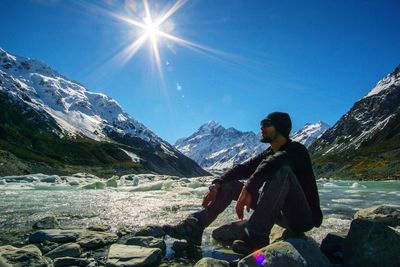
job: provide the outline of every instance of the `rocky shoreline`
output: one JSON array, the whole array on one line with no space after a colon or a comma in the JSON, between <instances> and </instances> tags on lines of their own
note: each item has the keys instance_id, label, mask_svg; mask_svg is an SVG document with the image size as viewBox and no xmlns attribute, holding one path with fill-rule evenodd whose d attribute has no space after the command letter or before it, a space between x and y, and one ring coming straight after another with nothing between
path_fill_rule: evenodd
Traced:
<instances>
[{"instance_id":1,"label":"rocky shoreline","mask_svg":"<svg viewBox=\"0 0 400 267\"><path fill-rule=\"evenodd\" d=\"M355 213L348 232L334 233L327 234L320 244L307 235L300 237L293 236L283 229L275 225L270 236L271 244L250 255L241 255L233 253L230 249L230 245L234 239L240 238L243 231L244 222L227 224L215 229L212 233L212 237L226 249L215 251L216 257L204 257L200 248L189 247L184 241L177 241L167 245L165 233L159 225L150 225L133 232L126 229L120 229L115 233L110 231L110 227L106 225L96 225L83 229L60 227L56 217L48 216L36 222L32 227L32 231L26 234L25 244L20 247L9 245L0 246L0 266L29 266L38 267L53 266L57 267L66 266L95 266L118 267L143 266L293 266L400 266L400 235L399 231L400 223L400 207L381 205L360 210Z\"/></svg>"}]
</instances>

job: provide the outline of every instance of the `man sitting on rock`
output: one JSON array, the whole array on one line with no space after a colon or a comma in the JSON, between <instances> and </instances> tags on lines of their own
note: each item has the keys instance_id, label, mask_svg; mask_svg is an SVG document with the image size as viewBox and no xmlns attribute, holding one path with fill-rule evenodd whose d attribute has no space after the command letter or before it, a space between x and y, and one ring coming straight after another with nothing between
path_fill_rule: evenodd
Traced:
<instances>
[{"instance_id":1,"label":"man sitting on rock","mask_svg":"<svg viewBox=\"0 0 400 267\"><path fill-rule=\"evenodd\" d=\"M242 220L245 207L247 211L254 210L246 224L244 239L233 241L232 250L238 253L249 254L269 244L269 236L271 229L275 223L287 229L292 235L301 236L314 227L319 227L322 222L322 213L320 207L318 191L309 155L306 147L300 143L292 141L289 137L292 123L289 114L281 112L273 112L263 119L260 126L262 135L261 142L272 144L265 151L241 164L235 166L220 177L213 181L203 199L202 205L203 209L190 215L183 221L176 225L163 225L164 232L174 238L187 240L190 245L201 245L203 231L209 225L229 206L232 200L236 200L236 212L240 220ZM238 180L247 179L245 185Z\"/></svg>"}]
</instances>

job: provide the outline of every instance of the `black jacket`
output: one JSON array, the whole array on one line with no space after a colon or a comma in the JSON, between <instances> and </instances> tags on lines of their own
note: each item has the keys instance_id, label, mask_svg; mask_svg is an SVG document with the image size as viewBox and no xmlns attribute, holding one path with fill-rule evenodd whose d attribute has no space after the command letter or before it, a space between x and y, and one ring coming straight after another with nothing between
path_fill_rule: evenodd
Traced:
<instances>
[{"instance_id":1,"label":"black jacket","mask_svg":"<svg viewBox=\"0 0 400 267\"><path fill-rule=\"evenodd\" d=\"M307 148L299 142L294 142L289 139L287 143L281 147L275 154L270 147L263 152L241 164L235 166L219 178L214 180L212 183L219 183L228 182L234 180L238 180L247 179L245 186L252 195L260 189L264 183L269 178L284 164L289 164L297 178L305 194L313 214L313 221L315 226L318 227L322 224L322 210L321 212L318 190L316 183L316 179L312 168L311 161Z\"/></svg>"}]
</instances>

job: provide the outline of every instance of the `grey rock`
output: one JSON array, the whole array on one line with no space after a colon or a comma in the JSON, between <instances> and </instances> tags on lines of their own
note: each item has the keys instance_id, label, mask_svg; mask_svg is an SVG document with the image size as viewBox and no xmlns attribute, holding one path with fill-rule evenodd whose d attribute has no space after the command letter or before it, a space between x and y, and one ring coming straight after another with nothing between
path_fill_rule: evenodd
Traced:
<instances>
[{"instance_id":1,"label":"grey rock","mask_svg":"<svg viewBox=\"0 0 400 267\"><path fill-rule=\"evenodd\" d=\"M212 237L219 242L223 244L231 245L234 240L241 239L245 236L245 231L244 231L247 221L243 220L244 221L239 221L224 225L213 230ZM283 236L285 229L277 225L274 225L269 236L270 244L284 239Z\"/></svg>"},{"instance_id":2,"label":"grey rock","mask_svg":"<svg viewBox=\"0 0 400 267\"><path fill-rule=\"evenodd\" d=\"M230 267L229 262L228 262L224 260L220 260L207 257L204 257L195 264L194 267Z\"/></svg>"},{"instance_id":3,"label":"grey rock","mask_svg":"<svg viewBox=\"0 0 400 267\"><path fill-rule=\"evenodd\" d=\"M55 242L51 242L51 241L46 240L41 243L40 244L41 249L42 253L46 253L58 247L59 245L60 247L60 244Z\"/></svg>"},{"instance_id":4,"label":"grey rock","mask_svg":"<svg viewBox=\"0 0 400 267\"><path fill-rule=\"evenodd\" d=\"M234 240L241 239L245 236L245 232L244 230L247 222L248 221L244 220L243 221L235 222L230 223L217 228L212 231L212 237L216 240L222 243L227 244L232 244Z\"/></svg>"},{"instance_id":5,"label":"grey rock","mask_svg":"<svg viewBox=\"0 0 400 267\"><path fill-rule=\"evenodd\" d=\"M186 267L191 266L193 265L193 261L190 259L174 257L175 258L163 259L159 266L160 267Z\"/></svg>"},{"instance_id":6,"label":"grey rock","mask_svg":"<svg viewBox=\"0 0 400 267\"><path fill-rule=\"evenodd\" d=\"M29 245L23 246L21 249L28 251L30 251L37 254L37 255L42 256L42 254L41 250L36 246L31 244Z\"/></svg>"},{"instance_id":7,"label":"grey rock","mask_svg":"<svg viewBox=\"0 0 400 267\"><path fill-rule=\"evenodd\" d=\"M147 248L138 246L130 245L117 244L113 244L110 248L107 258L106 267L123 267L146 266L156 266L160 263L162 256L162 251L158 248Z\"/></svg>"},{"instance_id":8,"label":"grey rock","mask_svg":"<svg viewBox=\"0 0 400 267\"><path fill-rule=\"evenodd\" d=\"M343 250L345 266L378 266L382 267L389 266L400 266L400 235L385 224L373 222L368 220L363 220L357 219L352 221L349 232L343 243Z\"/></svg>"},{"instance_id":9,"label":"grey rock","mask_svg":"<svg viewBox=\"0 0 400 267\"><path fill-rule=\"evenodd\" d=\"M63 230L59 229L49 229L47 230L40 230L33 233L29 236L29 241L32 243L41 243L45 241L57 242L58 243L77 242L82 248L87 249L93 249L102 247L113 242L117 241L118 237L117 235L113 233L93 231L88 230L76 229Z\"/></svg>"},{"instance_id":10,"label":"grey rock","mask_svg":"<svg viewBox=\"0 0 400 267\"><path fill-rule=\"evenodd\" d=\"M97 224L92 226L91 226L87 228L88 230L95 231L105 232L110 230L111 228L111 226L110 225L102 224Z\"/></svg>"},{"instance_id":11,"label":"grey rock","mask_svg":"<svg viewBox=\"0 0 400 267\"><path fill-rule=\"evenodd\" d=\"M137 236L149 236L158 237L162 237L166 235L162 228L162 227L155 225L149 225L151 226L147 226L141 229L134 234Z\"/></svg>"},{"instance_id":12,"label":"grey rock","mask_svg":"<svg viewBox=\"0 0 400 267\"><path fill-rule=\"evenodd\" d=\"M320 251L318 246L314 240L310 239L288 239L285 241L280 241L269 245L247 256L238 262L238 266L256 266L281 267L286 266L295 267L318 266L325 267L332 266L324 254Z\"/></svg>"},{"instance_id":13,"label":"grey rock","mask_svg":"<svg viewBox=\"0 0 400 267\"><path fill-rule=\"evenodd\" d=\"M46 230L40 230L33 233L29 236L29 239L30 243L41 243L45 241L45 240L53 242L63 243L76 241L79 236L83 230L77 229L79 230L69 230L53 229L50 229Z\"/></svg>"},{"instance_id":14,"label":"grey rock","mask_svg":"<svg viewBox=\"0 0 400 267\"><path fill-rule=\"evenodd\" d=\"M124 244L129 245L134 245L151 248L160 248L164 253L166 250L166 244L164 240L150 236L132 236L134 237L127 238Z\"/></svg>"},{"instance_id":15,"label":"grey rock","mask_svg":"<svg viewBox=\"0 0 400 267\"><path fill-rule=\"evenodd\" d=\"M82 250L79 244L73 243L66 243L68 244L64 244L45 254L45 256L50 258L52 259L64 257L78 257L81 255L82 251Z\"/></svg>"},{"instance_id":16,"label":"grey rock","mask_svg":"<svg viewBox=\"0 0 400 267\"><path fill-rule=\"evenodd\" d=\"M132 233L133 231L133 230L125 226L120 226L122 227L119 227L117 231L117 235L121 237Z\"/></svg>"},{"instance_id":17,"label":"grey rock","mask_svg":"<svg viewBox=\"0 0 400 267\"><path fill-rule=\"evenodd\" d=\"M338 264L343 264L343 244L347 234L345 233L328 233L326 237L322 240L320 247L321 251L327 256L331 263Z\"/></svg>"},{"instance_id":18,"label":"grey rock","mask_svg":"<svg viewBox=\"0 0 400 267\"><path fill-rule=\"evenodd\" d=\"M61 227L58 221L55 216L47 216L34 223L35 224L31 227L34 229L53 229Z\"/></svg>"},{"instance_id":19,"label":"grey rock","mask_svg":"<svg viewBox=\"0 0 400 267\"><path fill-rule=\"evenodd\" d=\"M8 245L6 246L0 246L0 266L11 267L24 267L28 266L33 267L49 267L53 266L52 261L49 259L40 255L41 253L31 247L29 247L26 249L13 247L13 246Z\"/></svg>"},{"instance_id":20,"label":"grey rock","mask_svg":"<svg viewBox=\"0 0 400 267\"><path fill-rule=\"evenodd\" d=\"M356 212L354 216L354 219L366 219L371 221L383 223L390 226L397 227L395 226L400 226L400 207L393 206L387 205L379 205L377 206L370 207L368 208L362 209Z\"/></svg>"},{"instance_id":21,"label":"grey rock","mask_svg":"<svg viewBox=\"0 0 400 267\"><path fill-rule=\"evenodd\" d=\"M100 248L109 244L112 243L116 242L118 240L118 236L116 234L112 233L105 232L89 231L82 231L77 241L80 246L85 249L93 249Z\"/></svg>"},{"instance_id":22,"label":"grey rock","mask_svg":"<svg viewBox=\"0 0 400 267\"><path fill-rule=\"evenodd\" d=\"M94 262L89 260L89 259L82 258L66 257L62 257L54 260L54 267L61 267L74 266L85 267L90 265L90 264Z\"/></svg>"},{"instance_id":23,"label":"grey rock","mask_svg":"<svg viewBox=\"0 0 400 267\"><path fill-rule=\"evenodd\" d=\"M193 260L199 260L202 258L202 254L201 247L190 245L192 244L189 244L185 241L174 241L172 245L172 250L174 250L175 254L175 256L180 257L185 257L189 258Z\"/></svg>"}]
</instances>

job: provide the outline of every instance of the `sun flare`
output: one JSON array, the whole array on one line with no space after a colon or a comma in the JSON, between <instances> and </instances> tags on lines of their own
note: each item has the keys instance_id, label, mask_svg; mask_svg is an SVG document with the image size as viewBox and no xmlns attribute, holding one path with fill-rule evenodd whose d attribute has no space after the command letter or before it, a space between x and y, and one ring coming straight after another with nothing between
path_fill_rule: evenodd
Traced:
<instances>
[{"instance_id":1,"label":"sun flare","mask_svg":"<svg viewBox=\"0 0 400 267\"><path fill-rule=\"evenodd\" d=\"M227 52L189 41L178 36L174 33L175 23L170 19L179 9L185 5L188 0L177 0L172 6L165 8L159 13L156 12L152 13L148 0L142 0L141 4L134 4L130 12L113 12L110 10L98 7L97 11L101 12L133 28L134 36L128 37L130 41L126 42L126 45L122 46L119 51L110 59L117 64L126 64L144 45L149 44L151 51L151 61L154 62L162 81L163 79L163 66L161 58L160 47L172 49L174 54L176 53L172 45L173 44L189 49L204 56L209 57L220 62L237 64L247 60L239 56ZM167 44L169 41L171 45Z\"/></svg>"}]
</instances>

